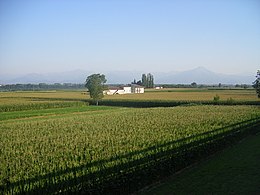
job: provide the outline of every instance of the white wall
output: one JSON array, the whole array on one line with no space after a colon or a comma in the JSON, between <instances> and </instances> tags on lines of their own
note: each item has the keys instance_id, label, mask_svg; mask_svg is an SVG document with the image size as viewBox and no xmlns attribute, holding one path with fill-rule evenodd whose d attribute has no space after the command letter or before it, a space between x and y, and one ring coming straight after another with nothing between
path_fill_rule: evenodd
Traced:
<instances>
[{"instance_id":1,"label":"white wall","mask_svg":"<svg viewBox=\"0 0 260 195\"><path fill-rule=\"evenodd\" d=\"M135 93L144 93L144 88L142 88L136 87L135 89Z\"/></svg>"},{"instance_id":2,"label":"white wall","mask_svg":"<svg viewBox=\"0 0 260 195\"><path fill-rule=\"evenodd\" d=\"M130 87L123 87L123 89L118 89L120 90L114 89L110 89L103 92L103 93L109 95L120 94L124 94L139 93L144 93L144 88L140 87L141 88L137 87L132 88Z\"/></svg>"},{"instance_id":3,"label":"white wall","mask_svg":"<svg viewBox=\"0 0 260 195\"><path fill-rule=\"evenodd\" d=\"M124 88L124 93L127 94L131 93L131 87L124 87L123 90Z\"/></svg>"},{"instance_id":4,"label":"white wall","mask_svg":"<svg viewBox=\"0 0 260 195\"><path fill-rule=\"evenodd\" d=\"M116 94L125 94L125 93L124 89L121 89L117 91Z\"/></svg>"}]
</instances>

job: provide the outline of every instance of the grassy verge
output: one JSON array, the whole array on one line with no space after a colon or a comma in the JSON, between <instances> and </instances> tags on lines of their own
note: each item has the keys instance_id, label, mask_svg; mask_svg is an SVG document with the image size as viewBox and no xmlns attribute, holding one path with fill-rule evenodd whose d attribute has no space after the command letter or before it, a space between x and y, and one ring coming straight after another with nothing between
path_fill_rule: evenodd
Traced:
<instances>
[{"instance_id":1,"label":"grassy verge","mask_svg":"<svg viewBox=\"0 0 260 195\"><path fill-rule=\"evenodd\" d=\"M29 110L21 111L5 112L1 112L0 115L0 121L3 121L13 119L18 119L34 117L45 116L49 116L66 114L73 113L85 112L94 111L105 110L116 109L116 107L102 106L73 106L75 107L57 108L48 109L36 110Z\"/></svg>"},{"instance_id":2,"label":"grassy verge","mask_svg":"<svg viewBox=\"0 0 260 195\"><path fill-rule=\"evenodd\" d=\"M260 134L248 137L238 144L223 151L217 154L208 160L197 165L189 169L185 170L179 174L168 179L162 183L138 193L139 195L154 194L224 194L260 194Z\"/></svg>"}]
</instances>

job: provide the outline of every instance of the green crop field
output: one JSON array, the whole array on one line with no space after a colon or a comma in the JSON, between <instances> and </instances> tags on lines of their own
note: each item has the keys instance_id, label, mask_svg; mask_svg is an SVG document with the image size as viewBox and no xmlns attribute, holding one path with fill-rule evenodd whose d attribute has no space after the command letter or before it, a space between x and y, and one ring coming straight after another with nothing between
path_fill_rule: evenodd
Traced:
<instances>
[{"instance_id":1,"label":"green crop field","mask_svg":"<svg viewBox=\"0 0 260 195\"><path fill-rule=\"evenodd\" d=\"M234 106L208 105L196 105L161 108L134 108L99 106L90 106L85 102L75 100L83 100L87 96L81 92L70 92L55 91L51 92L8 92L0 94L0 189L5 194L28 193L67 193L71 192L96 193L104 193L113 192L128 193L156 180L158 173L173 172L182 168L230 143L235 139L246 134L251 128L256 129L260 122L260 111L259 106L238 105ZM229 93L234 99L255 100L251 91L245 90L243 96L236 91L223 91L223 96L219 93L222 98ZM144 95L152 100L157 95L167 100L173 94L181 93L184 98L185 93L191 94L199 92L149 92ZM200 92L202 100L205 93L215 94L215 92ZM138 99L138 95L131 96Z\"/></svg>"}]
</instances>

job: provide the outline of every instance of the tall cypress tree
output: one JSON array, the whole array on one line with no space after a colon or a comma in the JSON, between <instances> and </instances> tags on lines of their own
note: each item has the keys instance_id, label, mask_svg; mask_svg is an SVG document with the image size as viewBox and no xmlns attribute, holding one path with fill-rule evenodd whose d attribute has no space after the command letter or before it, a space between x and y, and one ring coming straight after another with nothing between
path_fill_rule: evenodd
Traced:
<instances>
[{"instance_id":1,"label":"tall cypress tree","mask_svg":"<svg viewBox=\"0 0 260 195\"><path fill-rule=\"evenodd\" d=\"M147 78L145 74L142 74L142 86L147 87Z\"/></svg>"},{"instance_id":2,"label":"tall cypress tree","mask_svg":"<svg viewBox=\"0 0 260 195\"><path fill-rule=\"evenodd\" d=\"M154 78L152 74L150 73L149 72L146 76L146 74L142 74L142 85L147 88L153 88L154 86Z\"/></svg>"},{"instance_id":3,"label":"tall cypress tree","mask_svg":"<svg viewBox=\"0 0 260 195\"><path fill-rule=\"evenodd\" d=\"M260 97L260 70L257 71L256 79L253 83L253 86L256 90L256 92L258 96L259 99Z\"/></svg>"}]
</instances>

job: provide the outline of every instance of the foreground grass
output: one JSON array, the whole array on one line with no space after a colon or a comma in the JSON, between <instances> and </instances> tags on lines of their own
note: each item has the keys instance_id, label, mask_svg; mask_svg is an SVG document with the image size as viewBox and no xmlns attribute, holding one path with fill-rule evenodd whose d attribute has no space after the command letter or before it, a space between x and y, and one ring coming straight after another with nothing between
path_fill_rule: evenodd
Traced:
<instances>
[{"instance_id":1,"label":"foreground grass","mask_svg":"<svg viewBox=\"0 0 260 195\"><path fill-rule=\"evenodd\" d=\"M162 194L166 195L167 194L260 194L260 134L251 136L234 146L227 149L217 154L208 160L192 168L188 169L158 185L139 193L141 195Z\"/></svg>"}]
</instances>

